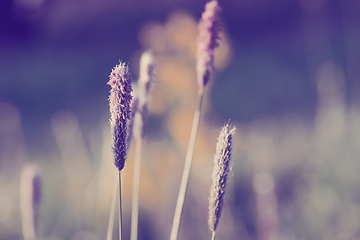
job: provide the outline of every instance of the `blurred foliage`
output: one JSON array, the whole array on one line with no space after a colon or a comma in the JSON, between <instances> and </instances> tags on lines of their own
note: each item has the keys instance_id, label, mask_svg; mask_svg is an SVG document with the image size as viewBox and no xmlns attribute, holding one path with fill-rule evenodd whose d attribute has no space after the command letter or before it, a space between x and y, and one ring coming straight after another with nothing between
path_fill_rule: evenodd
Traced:
<instances>
[{"instance_id":1,"label":"blurred foliage","mask_svg":"<svg viewBox=\"0 0 360 240\"><path fill-rule=\"evenodd\" d=\"M223 10L223 27L220 46L216 51L216 73L206 89L202 117L178 239L210 239L207 223L208 201L216 139L223 124L230 118L238 128L234 141L232 167L223 210L217 232L217 239L360 239L359 155L360 143L360 112L357 106L357 72L359 35L355 33L359 5L348 1L277 1L266 4L224 1ZM129 62L136 82L138 62L142 49L153 48L158 65L156 86L151 91L150 111L144 144L140 191L139 239L165 239L169 237L181 173L197 98L197 88L195 78L195 41L197 34L197 17L188 11L165 12L178 5L165 5L157 12L139 0L120 9L113 0L102 6L95 1L84 9L84 15L78 15L81 1L68 5L52 0L41 5L55 15L46 17L46 11L36 18L29 9L20 8L11 14L4 15L25 26L19 37L3 26L4 33L1 38L0 127L0 239L22 239L19 206L19 180L22 167L28 162L38 163L43 184L43 197L40 209L39 240L96 240L105 238L112 191L116 181L117 173L111 159L106 82L112 67L116 65L119 57ZM124 218L125 238L129 238L134 146L131 146L123 175ZM136 26L123 24L127 18L136 18L131 13L138 8L143 16ZM42 35L31 36L32 28L40 27L41 19L51 19ZM184 2L182 6L191 6L200 13L204 4ZM331 14L337 6L348 15ZM19 11L26 20L14 20ZM17 43L23 38L32 40L23 45ZM97 36L90 26L103 32ZM343 20L332 24L335 15ZM343 45L338 34L342 30ZM128 10L124 16L115 15ZM105 43L98 39L105 35ZM48 58L52 54L57 58Z\"/></svg>"}]
</instances>

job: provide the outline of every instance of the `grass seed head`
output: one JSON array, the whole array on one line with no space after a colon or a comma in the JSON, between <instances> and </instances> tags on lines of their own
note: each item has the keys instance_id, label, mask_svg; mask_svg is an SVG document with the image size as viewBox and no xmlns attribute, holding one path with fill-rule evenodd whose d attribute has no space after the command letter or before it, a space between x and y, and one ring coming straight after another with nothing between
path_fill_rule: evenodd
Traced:
<instances>
[{"instance_id":1,"label":"grass seed head","mask_svg":"<svg viewBox=\"0 0 360 240\"><path fill-rule=\"evenodd\" d=\"M196 66L197 76L197 81L200 89L202 90L205 86L209 80L210 75L214 70L214 52L215 48L219 45L218 41L219 37L219 16L220 8L216 0L212 0L206 4L205 9L200 20L198 27L199 32L197 40L197 62Z\"/></svg>"},{"instance_id":2,"label":"grass seed head","mask_svg":"<svg viewBox=\"0 0 360 240\"><path fill-rule=\"evenodd\" d=\"M138 83L138 97L139 101L137 110L137 114L135 114L134 125L134 138L141 138L144 133L144 127L148 113L149 92L152 86L155 81L155 73L156 65L153 54L149 51L145 51L142 55L140 59L140 71Z\"/></svg>"},{"instance_id":3,"label":"grass seed head","mask_svg":"<svg viewBox=\"0 0 360 240\"><path fill-rule=\"evenodd\" d=\"M232 145L232 139L236 129L235 127L231 127L227 123L222 129L218 139L216 150L214 157L214 166L213 170L212 177L213 182L210 190L209 207L209 219L208 221L210 230L213 232L216 230L219 220L221 213L227 180L228 173L230 168L230 164Z\"/></svg>"},{"instance_id":4,"label":"grass seed head","mask_svg":"<svg viewBox=\"0 0 360 240\"><path fill-rule=\"evenodd\" d=\"M132 96L131 77L128 66L120 61L119 65L115 66L112 71L109 77L108 85L112 87L110 91L109 101L111 118L110 119L110 123L112 138L112 147L114 158L114 164L120 172L124 166L127 153L128 144L127 140L128 130L128 126L131 112L130 107Z\"/></svg>"}]
</instances>

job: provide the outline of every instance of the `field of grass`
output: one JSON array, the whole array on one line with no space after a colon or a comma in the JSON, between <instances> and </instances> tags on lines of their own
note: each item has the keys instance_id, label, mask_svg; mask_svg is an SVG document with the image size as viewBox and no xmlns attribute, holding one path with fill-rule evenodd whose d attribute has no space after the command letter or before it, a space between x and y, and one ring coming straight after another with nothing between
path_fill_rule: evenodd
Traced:
<instances>
[{"instance_id":1,"label":"field of grass","mask_svg":"<svg viewBox=\"0 0 360 240\"><path fill-rule=\"evenodd\" d=\"M316 65L313 71L316 100L313 117L309 117L291 109L284 114L272 115L266 114L250 121L237 118L237 112L245 110L250 115L256 103L250 95L248 102L228 102L233 99L240 100L245 91L235 91L241 82L247 81L246 74L235 75L229 72L237 63L245 63L238 68L243 70L247 59L238 57L237 45L224 27L220 34L219 46L215 51L215 71L205 89L199 128L179 230L178 239L212 239L208 223L211 176L216 145L221 128L228 122L236 127L232 145L232 155L221 217L216 232L216 240L234 239L245 240L300 240L304 239L349 240L360 239L360 110L355 103L348 101L348 69L330 58ZM23 240L22 231L20 201L20 187L21 171L27 163L35 163L38 167L41 180L41 199L39 207L37 240L98 240L106 238L112 194L117 184L118 172L113 162L108 111L97 111L98 120L84 123L82 114L66 108L53 112L43 124L48 132L49 139L43 139L46 151L36 152L28 148L34 145L24 132L22 113L14 102L0 100L0 240ZM169 14L166 21L144 24L139 31L139 40L144 48L153 50L157 65L156 81L150 92L149 103L149 113L142 143L142 154L139 203L139 217L138 240L169 239L194 113L198 103L198 87L196 77L196 39L198 35L198 20L187 11L175 11ZM130 146L122 175L123 239L130 239L130 223L135 150L134 140ZM133 54L129 64L133 74L133 81L137 83L140 51ZM268 88L274 95L281 86L266 85L264 89ZM104 103L103 110L108 108L107 95L96 104ZM106 86L108 75L99 80ZM108 74L118 62L108 66ZM114 230L113 239L118 239L118 232ZM116 230L118 218L114 218ZM259 94L249 91L248 95Z\"/></svg>"}]
</instances>

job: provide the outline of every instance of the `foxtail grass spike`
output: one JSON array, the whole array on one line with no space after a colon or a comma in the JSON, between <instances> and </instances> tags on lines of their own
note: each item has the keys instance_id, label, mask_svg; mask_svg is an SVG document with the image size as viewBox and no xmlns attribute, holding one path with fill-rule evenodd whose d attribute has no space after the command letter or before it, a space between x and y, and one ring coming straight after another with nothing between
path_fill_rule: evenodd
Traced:
<instances>
[{"instance_id":1,"label":"foxtail grass spike","mask_svg":"<svg viewBox=\"0 0 360 240\"><path fill-rule=\"evenodd\" d=\"M216 152L214 156L214 167L212 177L213 182L210 190L209 207L209 218L208 222L210 230L212 231L214 237L221 213L227 180L228 173L230 168L229 164L230 164L232 145L232 139L236 129L235 127L231 127L227 123L222 129L217 142Z\"/></svg>"},{"instance_id":2,"label":"foxtail grass spike","mask_svg":"<svg viewBox=\"0 0 360 240\"><path fill-rule=\"evenodd\" d=\"M111 113L110 123L112 138L112 147L114 158L114 164L120 172L123 169L127 153L128 144L127 141L128 128L128 124L130 117L131 112L130 107L131 100L132 98L131 94L132 90L131 83L131 78L128 67L125 63L120 62L116 67L114 67L110 75L110 79L108 83L112 88L110 91L109 101L110 103L110 115Z\"/></svg>"},{"instance_id":3,"label":"foxtail grass spike","mask_svg":"<svg viewBox=\"0 0 360 240\"><path fill-rule=\"evenodd\" d=\"M140 70L138 84L138 97L139 101L138 106L137 113L134 120L134 137L137 138L143 137L144 131L144 127L146 120L148 112L149 92L152 86L155 81L155 74L156 64L153 55L151 51L147 51L142 54L140 61Z\"/></svg>"},{"instance_id":4,"label":"foxtail grass spike","mask_svg":"<svg viewBox=\"0 0 360 240\"><path fill-rule=\"evenodd\" d=\"M22 230L23 236L25 240L35 240L37 232L38 224L38 217L39 209L41 198L41 181L37 165L33 164L27 164L23 169L21 174L20 185L20 205L22 226Z\"/></svg>"},{"instance_id":5,"label":"foxtail grass spike","mask_svg":"<svg viewBox=\"0 0 360 240\"><path fill-rule=\"evenodd\" d=\"M151 51L147 50L149 51L144 52L141 57L140 60L140 69L138 85L139 84L140 91L145 101L146 99L147 101L147 96L155 80L155 73L156 65L154 57Z\"/></svg>"},{"instance_id":6,"label":"foxtail grass spike","mask_svg":"<svg viewBox=\"0 0 360 240\"><path fill-rule=\"evenodd\" d=\"M131 107L131 113L129 122L128 127L127 140L126 140L128 148L130 146L133 136L134 122L135 116L137 112L139 107L139 103L138 90L137 86L133 86L132 96Z\"/></svg>"},{"instance_id":7,"label":"foxtail grass spike","mask_svg":"<svg viewBox=\"0 0 360 240\"><path fill-rule=\"evenodd\" d=\"M110 79L108 83L112 88L110 91L109 101L111 118L110 119L110 123L112 138L112 147L114 158L114 163L117 168L119 172L119 240L123 239L122 238L122 214L121 181L121 175L120 173L124 166L127 154L128 146L128 141L129 123L131 112L130 106L132 97L131 77L129 71L128 66L120 61L119 65L115 66L110 75Z\"/></svg>"},{"instance_id":8,"label":"foxtail grass spike","mask_svg":"<svg viewBox=\"0 0 360 240\"><path fill-rule=\"evenodd\" d=\"M196 66L197 76L197 80L199 87L199 89L201 92L209 80L210 75L214 70L214 50L218 45L219 33L219 21L218 17L220 8L216 0L212 0L206 4L205 9L200 20L198 27L199 32L197 40L197 61Z\"/></svg>"}]
</instances>

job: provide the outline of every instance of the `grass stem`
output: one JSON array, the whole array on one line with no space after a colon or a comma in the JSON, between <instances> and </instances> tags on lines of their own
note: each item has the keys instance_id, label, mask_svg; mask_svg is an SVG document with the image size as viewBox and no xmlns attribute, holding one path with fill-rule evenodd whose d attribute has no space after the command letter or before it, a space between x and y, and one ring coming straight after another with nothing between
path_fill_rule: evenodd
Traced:
<instances>
[{"instance_id":1,"label":"grass stem","mask_svg":"<svg viewBox=\"0 0 360 240\"><path fill-rule=\"evenodd\" d=\"M181 215L185 197L189 176L191 165L196 139L200 121L201 108L204 92L202 89L199 93L199 104L198 108L195 112L193 122L189 143L183 172L179 192L175 212L171 231L170 240L176 240L177 238Z\"/></svg>"},{"instance_id":2,"label":"grass stem","mask_svg":"<svg viewBox=\"0 0 360 240\"><path fill-rule=\"evenodd\" d=\"M114 223L114 220L116 208L117 192L118 182L116 181L114 185L114 187L112 197L110 213L109 218L107 234L106 240L112 240L112 236Z\"/></svg>"},{"instance_id":3,"label":"grass stem","mask_svg":"<svg viewBox=\"0 0 360 240\"><path fill-rule=\"evenodd\" d=\"M212 234L211 240L215 240L215 231L213 231Z\"/></svg>"},{"instance_id":4,"label":"grass stem","mask_svg":"<svg viewBox=\"0 0 360 240\"><path fill-rule=\"evenodd\" d=\"M136 140L135 158L134 165L133 187L132 199L132 203L131 224L131 240L137 240L138 226L138 222L139 202L139 195L140 175L141 164L142 146L142 138L138 137Z\"/></svg>"},{"instance_id":5,"label":"grass stem","mask_svg":"<svg viewBox=\"0 0 360 240\"><path fill-rule=\"evenodd\" d=\"M122 240L122 206L121 189L121 171L119 171L119 240Z\"/></svg>"}]
</instances>

